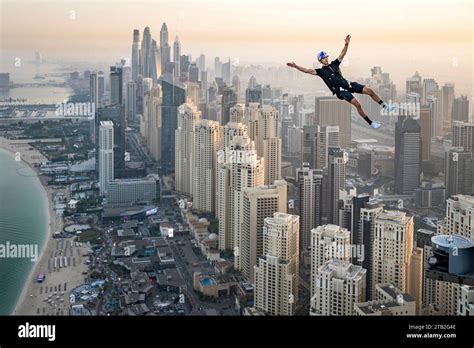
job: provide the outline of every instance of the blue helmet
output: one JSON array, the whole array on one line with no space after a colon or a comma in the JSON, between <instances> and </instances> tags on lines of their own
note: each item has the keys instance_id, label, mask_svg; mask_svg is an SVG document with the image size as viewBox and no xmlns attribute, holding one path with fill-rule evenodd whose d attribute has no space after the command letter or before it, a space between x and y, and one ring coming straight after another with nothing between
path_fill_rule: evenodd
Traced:
<instances>
[{"instance_id":1,"label":"blue helmet","mask_svg":"<svg viewBox=\"0 0 474 348\"><path fill-rule=\"evenodd\" d=\"M318 61L320 61L325 58L329 56L328 55L326 52L322 51L318 53L317 57Z\"/></svg>"}]
</instances>

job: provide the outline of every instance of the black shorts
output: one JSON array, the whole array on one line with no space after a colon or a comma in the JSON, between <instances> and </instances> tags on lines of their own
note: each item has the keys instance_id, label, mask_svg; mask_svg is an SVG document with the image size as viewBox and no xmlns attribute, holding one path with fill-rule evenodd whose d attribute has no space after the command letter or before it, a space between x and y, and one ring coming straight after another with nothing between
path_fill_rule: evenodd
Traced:
<instances>
[{"instance_id":1,"label":"black shorts","mask_svg":"<svg viewBox=\"0 0 474 348\"><path fill-rule=\"evenodd\" d=\"M347 89L342 89L340 88L335 94L339 99L344 100L351 102L351 100L355 97L351 94L353 93L357 93L361 94L365 86L356 82L350 82L349 88Z\"/></svg>"}]
</instances>

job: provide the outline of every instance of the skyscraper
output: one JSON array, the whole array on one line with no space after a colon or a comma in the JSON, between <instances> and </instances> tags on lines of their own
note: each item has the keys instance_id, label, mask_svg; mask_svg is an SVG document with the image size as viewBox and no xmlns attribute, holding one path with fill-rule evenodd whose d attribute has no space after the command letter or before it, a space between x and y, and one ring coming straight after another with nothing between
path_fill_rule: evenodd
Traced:
<instances>
[{"instance_id":1,"label":"skyscraper","mask_svg":"<svg viewBox=\"0 0 474 348\"><path fill-rule=\"evenodd\" d=\"M445 234L450 235L455 234L473 240L474 238L473 218L474 214L474 198L471 196L458 194L447 199L446 206L446 217L438 222L436 235ZM429 299L424 303L435 309L435 314L444 315L457 315L458 307L462 300L462 292L461 285L457 283L441 281L429 278L425 278L424 291L425 299ZM432 246L425 246L425 263L433 256Z\"/></svg>"},{"instance_id":2,"label":"skyscraper","mask_svg":"<svg viewBox=\"0 0 474 348\"><path fill-rule=\"evenodd\" d=\"M321 170L311 169L306 165L301 169L297 169L297 177L299 196L300 234L300 250L305 251L309 249L311 236L311 230L322 224L322 192L323 176Z\"/></svg>"},{"instance_id":3,"label":"skyscraper","mask_svg":"<svg viewBox=\"0 0 474 348\"><path fill-rule=\"evenodd\" d=\"M330 316L347 316L354 315L354 304L365 301L366 274L366 270L359 266L352 265L350 262L335 260L331 260L314 272L315 278L312 282L314 285L314 289L311 293L311 300L310 315L321 316L319 315Z\"/></svg>"},{"instance_id":4,"label":"skyscraper","mask_svg":"<svg viewBox=\"0 0 474 348\"><path fill-rule=\"evenodd\" d=\"M245 108L244 104L236 104L235 106L230 109L230 122L235 123L240 123L244 122L245 114Z\"/></svg>"},{"instance_id":5,"label":"skyscraper","mask_svg":"<svg viewBox=\"0 0 474 348\"><path fill-rule=\"evenodd\" d=\"M299 233L299 216L276 212L273 217L265 218L263 230L263 257L258 259L258 265L255 266L255 284L254 299L255 307L270 315L293 315L298 297L299 269L299 252L298 247L299 243L298 239Z\"/></svg>"},{"instance_id":6,"label":"skyscraper","mask_svg":"<svg viewBox=\"0 0 474 348\"><path fill-rule=\"evenodd\" d=\"M263 184L264 178L264 159L258 156L253 143L248 137L234 136L232 139L228 148L224 148L218 151L217 192L219 231L219 249L224 250L233 249L235 256L235 267L240 270L240 266L241 243L242 239L241 234L243 207L243 189L246 187L255 187ZM224 140L225 142L226 133L224 133Z\"/></svg>"},{"instance_id":7,"label":"skyscraper","mask_svg":"<svg viewBox=\"0 0 474 348\"><path fill-rule=\"evenodd\" d=\"M455 147L448 150L445 154L445 182L447 198L453 195L462 194L470 195L474 193L473 187L474 183L474 160L472 152L464 150L464 147Z\"/></svg>"},{"instance_id":8,"label":"skyscraper","mask_svg":"<svg viewBox=\"0 0 474 348\"><path fill-rule=\"evenodd\" d=\"M160 49L157 45L157 42L154 40L152 40L149 65L149 77L153 79L154 84L157 84L161 75L162 71L161 66L161 53Z\"/></svg>"},{"instance_id":9,"label":"skyscraper","mask_svg":"<svg viewBox=\"0 0 474 348\"><path fill-rule=\"evenodd\" d=\"M186 98L186 89L184 84L173 78L171 74L167 73L161 77L162 93L163 93L162 104L162 135L161 142L163 168L168 171L174 171L175 161L175 131L177 128L177 108L185 102Z\"/></svg>"},{"instance_id":10,"label":"skyscraper","mask_svg":"<svg viewBox=\"0 0 474 348\"><path fill-rule=\"evenodd\" d=\"M259 117L258 132L257 149L265 159L265 184L268 185L281 178L281 139L278 133L278 124L279 114L275 107L268 105L263 105L261 108Z\"/></svg>"},{"instance_id":11,"label":"skyscraper","mask_svg":"<svg viewBox=\"0 0 474 348\"><path fill-rule=\"evenodd\" d=\"M150 122L149 117L149 111L147 108L146 100L150 93L153 87L153 82L152 78L143 78L139 75L139 84L140 88L137 90L140 94L139 100L141 100L142 114L140 122L140 132L142 137L145 142L145 145L149 146L148 141L149 143L149 126Z\"/></svg>"},{"instance_id":12,"label":"skyscraper","mask_svg":"<svg viewBox=\"0 0 474 348\"><path fill-rule=\"evenodd\" d=\"M98 73L94 72L90 74L90 102L95 112L99 107L99 94L98 77Z\"/></svg>"},{"instance_id":13,"label":"skyscraper","mask_svg":"<svg viewBox=\"0 0 474 348\"><path fill-rule=\"evenodd\" d=\"M461 96L459 97L454 99L453 103L452 112L452 120L454 121L458 121L469 122L469 101L467 97L468 96Z\"/></svg>"},{"instance_id":14,"label":"skyscraper","mask_svg":"<svg viewBox=\"0 0 474 348\"><path fill-rule=\"evenodd\" d=\"M207 71L201 70L200 69L201 78L200 76L201 86L201 90L200 88L201 94L201 101L205 103L209 102L208 97L208 75Z\"/></svg>"},{"instance_id":15,"label":"skyscraper","mask_svg":"<svg viewBox=\"0 0 474 348\"><path fill-rule=\"evenodd\" d=\"M183 83L186 87L186 92L187 102L190 102L197 106L199 105L200 97L200 90L199 83L189 82L191 81L187 81Z\"/></svg>"},{"instance_id":16,"label":"skyscraper","mask_svg":"<svg viewBox=\"0 0 474 348\"><path fill-rule=\"evenodd\" d=\"M474 240L474 223L473 219L474 215L474 196L466 195L458 194L447 199L446 216L444 219L439 232L441 234L456 234Z\"/></svg>"},{"instance_id":17,"label":"skyscraper","mask_svg":"<svg viewBox=\"0 0 474 348\"><path fill-rule=\"evenodd\" d=\"M251 103L254 103L263 104L263 100L262 89L260 85L256 85L256 81L254 76L252 76L249 81L249 85L245 92L245 103L247 106Z\"/></svg>"},{"instance_id":18,"label":"skyscraper","mask_svg":"<svg viewBox=\"0 0 474 348\"><path fill-rule=\"evenodd\" d=\"M249 187L243 189L243 208L241 252L241 270L250 282L254 283L254 267L257 263L258 258L264 256L263 251L263 234L264 218L271 217L277 212L286 213L287 209L287 183L283 180L278 180L272 185Z\"/></svg>"},{"instance_id":19,"label":"skyscraper","mask_svg":"<svg viewBox=\"0 0 474 348\"><path fill-rule=\"evenodd\" d=\"M360 194L356 196L352 197L352 213L351 211L352 220L350 229L351 233L351 240L353 244L364 244L358 240L358 234L360 230L361 226L361 209L365 203L369 202L370 198L370 195L366 193ZM355 264L352 260L351 262Z\"/></svg>"},{"instance_id":20,"label":"skyscraper","mask_svg":"<svg viewBox=\"0 0 474 348\"><path fill-rule=\"evenodd\" d=\"M136 81L138 74L140 74L140 56L139 31L138 29L134 29L133 34L133 40L131 57L132 73L132 81Z\"/></svg>"},{"instance_id":21,"label":"skyscraper","mask_svg":"<svg viewBox=\"0 0 474 348\"><path fill-rule=\"evenodd\" d=\"M464 285L460 287L459 292L457 304L457 308L456 315L461 316L474 316L474 286Z\"/></svg>"},{"instance_id":22,"label":"skyscraper","mask_svg":"<svg viewBox=\"0 0 474 348\"><path fill-rule=\"evenodd\" d=\"M105 77L103 72L99 70L98 75L98 99L99 103L98 107L104 107L106 104L105 81Z\"/></svg>"},{"instance_id":23,"label":"skyscraper","mask_svg":"<svg viewBox=\"0 0 474 348\"><path fill-rule=\"evenodd\" d=\"M96 112L99 106L99 100L98 81L98 77L97 73L91 73L90 78L90 101L92 110L94 113L94 118L91 120L90 125L91 132L90 137L92 142L95 143L96 137L96 133L95 135L96 129L96 122L95 118Z\"/></svg>"},{"instance_id":24,"label":"skyscraper","mask_svg":"<svg viewBox=\"0 0 474 348\"><path fill-rule=\"evenodd\" d=\"M339 147L344 148L349 148L351 141L351 105L348 103L335 97L316 97L315 102L315 124L322 126L324 125L329 126L339 126Z\"/></svg>"},{"instance_id":25,"label":"skyscraper","mask_svg":"<svg viewBox=\"0 0 474 348\"><path fill-rule=\"evenodd\" d=\"M240 101L240 80L238 76L236 75L234 75L232 79L232 87L235 91L237 95L237 100Z\"/></svg>"},{"instance_id":26,"label":"skyscraper","mask_svg":"<svg viewBox=\"0 0 474 348\"><path fill-rule=\"evenodd\" d=\"M195 126L194 154L194 172L193 199L193 209L203 212L210 213L214 213L216 204L216 183L217 161L217 150L220 148L222 132L218 122L210 120L203 119L198 121Z\"/></svg>"},{"instance_id":27,"label":"skyscraper","mask_svg":"<svg viewBox=\"0 0 474 348\"><path fill-rule=\"evenodd\" d=\"M130 123L136 121L137 111L137 86L136 82L132 81L130 81L127 85L127 97L125 105L126 114L125 116L126 120Z\"/></svg>"},{"instance_id":28,"label":"skyscraper","mask_svg":"<svg viewBox=\"0 0 474 348\"><path fill-rule=\"evenodd\" d=\"M196 59L196 63L198 68L200 72L206 71L206 61L205 56L204 54L200 54L200 56Z\"/></svg>"},{"instance_id":29,"label":"skyscraper","mask_svg":"<svg viewBox=\"0 0 474 348\"><path fill-rule=\"evenodd\" d=\"M219 57L215 57L214 62L214 73L215 77L222 77L222 64Z\"/></svg>"},{"instance_id":30,"label":"skyscraper","mask_svg":"<svg viewBox=\"0 0 474 348\"><path fill-rule=\"evenodd\" d=\"M422 79L418 71L416 71L414 75L411 77L407 78L406 83L406 95L410 94L411 93L416 93L421 97L423 92Z\"/></svg>"},{"instance_id":31,"label":"skyscraper","mask_svg":"<svg viewBox=\"0 0 474 348\"><path fill-rule=\"evenodd\" d=\"M329 148L328 157L328 180L327 184L328 190L328 199L327 203L328 207L328 217L327 221L332 224L339 225L339 191L345 189L345 179L346 171L347 153L343 149L337 148Z\"/></svg>"},{"instance_id":32,"label":"skyscraper","mask_svg":"<svg viewBox=\"0 0 474 348\"><path fill-rule=\"evenodd\" d=\"M100 150L99 141L99 130L101 121L112 121L114 134L113 138L114 174L116 178L121 178L123 172L124 166L125 144L125 115L123 105L115 105L113 106L108 106L98 109L96 117L96 127L97 131L96 146L96 153L98 154Z\"/></svg>"},{"instance_id":33,"label":"skyscraper","mask_svg":"<svg viewBox=\"0 0 474 348\"><path fill-rule=\"evenodd\" d=\"M195 175L194 171L195 167L194 159L195 151L195 126L201 118L201 113L194 104L187 103L182 105L178 108L178 123L175 135L175 181L176 191L189 195L193 195L193 187Z\"/></svg>"},{"instance_id":34,"label":"skyscraper","mask_svg":"<svg viewBox=\"0 0 474 348\"><path fill-rule=\"evenodd\" d=\"M110 101L109 105L113 106L114 105L122 104L122 90L123 86L122 75L122 67L115 66L111 66L110 69Z\"/></svg>"},{"instance_id":35,"label":"skyscraper","mask_svg":"<svg viewBox=\"0 0 474 348\"><path fill-rule=\"evenodd\" d=\"M352 244L356 246L357 250L362 252L358 255L353 255L352 259L352 263L363 267L367 272L367 277L366 298L371 299L372 297L372 290L371 285L372 273L373 247L375 232L375 219L383 210L383 203L374 199L370 200L366 200L363 196L355 196L353 204L353 213L354 221L351 240Z\"/></svg>"},{"instance_id":36,"label":"skyscraper","mask_svg":"<svg viewBox=\"0 0 474 348\"><path fill-rule=\"evenodd\" d=\"M222 151L224 152L228 150L234 137L239 136L246 138L248 138L248 129L246 125L242 123L234 122L230 122L225 126L223 128L223 138Z\"/></svg>"},{"instance_id":37,"label":"skyscraper","mask_svg":"<svg viewBox=\"0 0 474 348\"><path fill-rule=\"evenodd\" d=\"M170 71L167 68L170 61L170 46L168 40L169 37L168 30L166 23L164 22L162 25L160 32L160 40L161 62L161 70L163 74L166 73L172 73L172 71Z\"/></svg>"},{"instance_id":38,"label":"skyscraper","mask_svg":"<svg viewBox=\"0 0 474 348\"><path fill-rule=\"evenodd\" d=\"M177 37L176 35L175 41L173 45L173 52L174 72L174 77L178 79L180 78L180 73L181 71L180 66L181 46L178 35Z\"/></svg>"},{"instance_id":39,"label":"skyscraper","mask_svg":"<svg viewBox=\"0 0 474 348\"><path fill-rule=\"evenodd\" d=\"M320 226L311 230L311 292L316 294L316 286L315 282L320 268L322 266L331 260L350 261L350 231L339 226L329 224Z\"/></svg>"},{"instance_id":40,"label":"skyscraper","mask_svg":"<svg viewBox=\"0 0 474 348\"><path fill-rule=\"evenodd\" d=\"M437 95L439 92L439 87L437 83L434 79L430 78L428 78L423 80L423 84L422 99L421 101L423 105L426 105L428 101L428 97L431 96Z\"/></svg>"},{"instance_id":41,"label":"skyscraper","mask_svg":"<svg viewBox=\"0 0 474 348\"><path fill-rule=\"evenodd\" d=\"M402 194L413 193L415 189L419 187L421 168L421 141L420 126L418 122L410 118L406 118L402 117L396 124L395 135L395 193Z\"/></svg>"},{"instance_id":42,"label":"skyscraper","mask_svg":"<svg viewBox=\"0 0 474 348\"><path fill-rule=\"evenodd\" d=\"M181 55L180 58L180 80L186 81L189 80L189 69L191 62L191 56L189 55Z\"/></svg>"},{"instance_id":43,"label":"skyscraper","mask_svg":"<svg viewBox=\"0 0 474 348\"><path fill-rule=\"evenodd\" d=\"M227 63L223 63L222 66L222 78L225 83L229 85L231 84L231 63L230 58L229 58Z\"/></svg>"},{"instance_id":44,"label":"skyscraper","mask_svg":"<svg viewBox=\"0 0 474 348\"><path fill-rule=\"evenodd\" d=\"M122 74L121 99L122 97L120 104L124 105L125 107L125 113L127 109L126 105L128 97L128 84L131 80L131 67L129 66L122 65ZM123 60L122 63L125 64L125 60ZM127 117L126 120L128 120Z\"/></svg>"},{"instance_id":45,"label":"skyscraper","mask_svg":"<svg viewBox=\"0 0 474 348\"><path fill-rule=\"evenodd\" d=\"M145 126L146 132L146 143L150 156L156 161L160 160L162 153L161 149L162 125L162 94L161 87L158 85L153 87L150 91L146 93L144 103L144 115L146 115L146 121Z\"/></svg>"},{"instance_id":46,"label":"skyscraper","mask_svg":"<svg viewBox=\"0 0 474 348\"><path fill-rule=\"evenodd\" d=\"M430 106L422 106L420 109L419 119L418 122L420 126L421 148L421 157L422 161L429 161L431 158L431 149L432 127L432 114Z\"/></svg>"},{"instance_id":47,"label":"skyscraper","mask_svg":"<svg viewBox=\"0 0 474 348\"><path fill-rule=\"evenodd\" d=\"M222 96L222 114L221 125L224 126L230 121L230 109L236 105L237 103L237 96L235 92L232 88L228 87L225 87Z\"/></svg>"},{"instance_id":48,"label":"skyscraper","mask_svg":"<svg viewBox=\"0 0 474 348\"><path fill-rule=\"evenodd\" d=\"M469 152L474 153L474 123L470 123L461 121L453 121L452 126L452 145L455 147L463 147L464 150Z\"/></svg>"},{"instance_id":49,"label":"skyscraper","mask_svg":"<svg viewBox=\"0 0 474 348\"><path fill-rule=\"evenodd\" d=\"M374 220L375 231L372 249L373 256L372 263L372 277L371 281L372 293L374 293L376 284L381 283L392 283L403 292L408 292L408 270L413 249L414 231L414 220L405 213L400 211L383 211L376 216Z\"/></svg>"},{"instance_id":50,"label":"skyscraper","mask_svg":"<svg viewBox=\"0 0 474 348\"><path fill-rule=\"evenodd\" d=\"M144 29L143 36L141 46L141 74L145 77L151 77L150 70L152 51L152 38L149 26Z\"/></svg>"},{"instance_id":51,"label":"skyscraper","mask_svg":"<svg viewBox=\"0 0 474 348\"><path fill-rule=\"evenodd\" d=\"M301 142L301 163L308 163L310 168L319 169L325 168L328 164L328 151L330 147L338 147L340 142L339 126L326 126L310 125L303 127L303 132Z\"/></svg>"},{"instance_id":52,"label":"skyscraper","mask_svg":"<svg viewBox=\"0 0 474 348\"><path fill-rule=\"evenodd\" d=\"M454 84L450 83L446 83L446 84L442 86L441 90L440 109L441 118L440 127L440 134L443 135L448 134L451 129L452 113L453 105L455 97Z\"/></svg>"},{"instance_id":53,"label":"skyscraper","mask_svg":"<svg viewBox=\"0 0 474 348\"><path fill-rule=\"evenodd\" d=\"M114 180L114 125L112 121L101 121L99 129L99 177L100 195L106 195L109 183Z\"/></svg>"},{"instance_id":54,"label":"skyscraper","mask_svg":"<svg viewBox=\"0 0 474 348\"><path fill-rule=\"evenodd\" d=\"M265 184L272 184L274 180L279 180L281 177L281 141L278 130L279 124L279 114L275 107L268 105L264 105L262 106L256 103L251 103L246 107L245 116L245 120L249 130L249 135L251 140L255 141L258 154L265 158Z\"/></svg>"},{"instance_id":55,"label":"skyscraper","mask_svg":"<svg viewBox=\"0 0 474 348\"><path fill-rule=\"evenodd\" d=\"M440 123L442 123L441 119L440 108L440 102L439 93L438 91L438 96L428 95L426 103L429 108L430 108L432 117L432 132L431 130L432 137L436 137L436 136L440 135Z\"/></svg>"}]
</instances>

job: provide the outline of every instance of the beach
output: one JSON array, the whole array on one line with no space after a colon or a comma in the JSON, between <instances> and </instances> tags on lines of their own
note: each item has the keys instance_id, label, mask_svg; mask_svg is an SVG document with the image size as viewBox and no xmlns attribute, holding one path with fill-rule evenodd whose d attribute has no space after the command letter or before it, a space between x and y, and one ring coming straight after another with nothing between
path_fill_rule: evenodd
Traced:
<instances>
[{"instance_id":1,"label":"beach","mask_svg":"<svg viewBox=\"0 0 474 348\"><path fill-rule=\"evenodd\" d=\"M0 147L14 154L19 152L22 162L31 167L37 174L41 182L44 191L48 209L47 216L47 236L39 254L39 258L33 266L25 282L12 314L17 315L69 315L69 299L68 294L70 290L84 282L85 276L83 272L87 271L84 254L87 254L88 249L80 243L73 242L73 238L53 238L54 232L62 231L64 224L62 216L56 215L53 197L58 194L63 194L67 196L65 188L55 188L47 185L47 178L39 175L38 169L35 165L47 160L39 151L23 140L10 140L0 136ZM36 278L39 273L44 273L46 279L41 283L36 282Z\"/></svg>"}]
</instances>

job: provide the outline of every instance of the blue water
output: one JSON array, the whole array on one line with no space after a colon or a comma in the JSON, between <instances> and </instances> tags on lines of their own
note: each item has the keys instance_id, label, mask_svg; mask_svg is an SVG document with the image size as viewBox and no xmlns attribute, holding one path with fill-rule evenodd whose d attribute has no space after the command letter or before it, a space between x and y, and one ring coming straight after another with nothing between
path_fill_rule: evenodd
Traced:
<instances>
[{"instance_id":1,"label":"blue water","mask_svg":"<svg viewBox=\"0 0 474 348\"><path fill-rule=\"evenodd\" d=\"M48 210L44 191L39 180L32 169L24 161L16 162L12 154L0 148L0 244L5 246L7 242L21 244L38 244L38 252L39 254L46 238L46 228ZM11 313L20 294L34 263L29 259L7 258L0 258L0 315L6 315Z\"/></svg>"},{"instance_id":2,"label":"blue water","mask_svg":"<svg viewBox=\"0 0 474 348\"><path fill-rule=\"evenodd\" d=\"M214 284L215 283L212 279L208 278L204 278L200 280L200 281L203 287L204 286L209 286Z\"/></svg>"}]
</instances>

